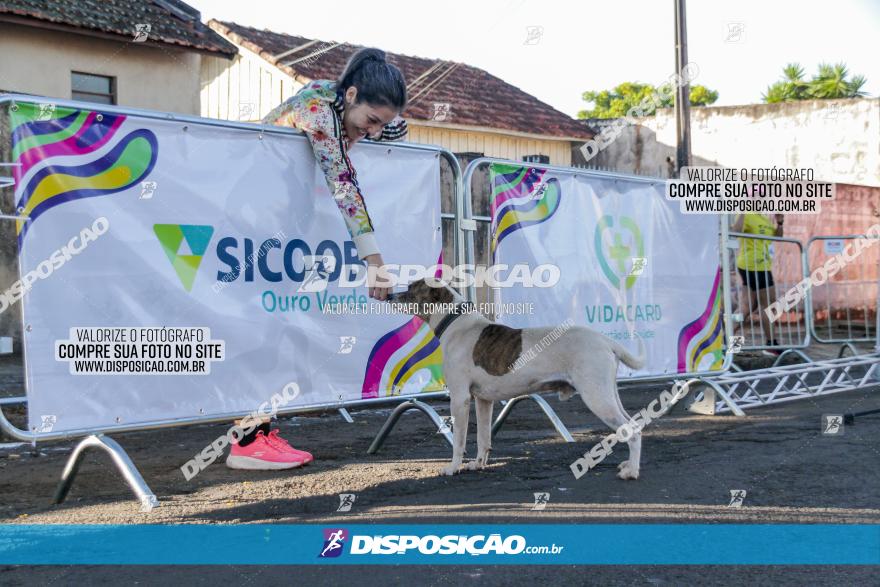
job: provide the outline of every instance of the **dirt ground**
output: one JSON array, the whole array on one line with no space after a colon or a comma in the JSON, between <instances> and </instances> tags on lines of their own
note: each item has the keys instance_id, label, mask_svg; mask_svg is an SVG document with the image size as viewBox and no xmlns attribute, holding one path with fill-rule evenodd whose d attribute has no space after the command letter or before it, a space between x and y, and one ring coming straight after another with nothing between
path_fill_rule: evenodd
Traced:
<instances>
[{"instance_id":1,"label":"dirt ground","mask_svg":"<svg viewBox=\"0 0 880 587\"><path fill-rule=\"evenodd\" d=\"M553 394L546 397L573 434L576 443L563 442L535 403L521 402L494 440L490 468L449 478L436 474L452 451L425 416L413 410L404 415L377 456L365 452L390 409L355 411L352 425L335 413L280 419L281 435L315 455L315 463L287 472L236 472L217 462L188 482L178 468L228 428L223 424L115 435L159 498L161 506L142 514L122 479L102 453L89 454L66 503L55 507L49 503L73 442L43 445L35 452L26 444L0 448L0 523L198 523L635 523L738 522L761 523L880 523L880 414L860 417L840 435L821 434L821 415L880 409L880 393L874 388L755 409L742 418L671 413L650 424L644 431L641 477L637 482L616 479L616 465L624 458L618 450L597 469L577 481L568 466L609 432L577 399L560 403ZM528 584L549 575L573 584L804 584L876 584L876 568L754 567L727 568L693 567L473 567L373 567L367 576L356 568L220 567L175 567L173 578L196 584L239 578L241 585L279 578L310 584L356 580L359 584L496 585ZM151 573L147 567L0 567L0 584L159 583L172 575ZM625 387L621 397L630 414L649 404L668 384ZM357 499L350 513L338 513L339 493L354 493ZM544 511L533 511L534 492L548 492L551 500ZM742 508L728 507L733 488L748 491ZM5 389L14 388L13 364L3 365ZM472 416L468 455L475 454L475 430ZM443 401L433 403L442 416L449 410Z\"/></svg>"}]
</instances>

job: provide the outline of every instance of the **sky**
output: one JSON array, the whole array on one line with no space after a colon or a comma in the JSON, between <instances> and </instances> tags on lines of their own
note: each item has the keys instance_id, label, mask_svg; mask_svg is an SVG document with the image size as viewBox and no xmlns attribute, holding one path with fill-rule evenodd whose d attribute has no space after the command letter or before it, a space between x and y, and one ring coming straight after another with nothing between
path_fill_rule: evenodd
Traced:
<instances>
[{"instance_id":1,"label":"sky","mask_svg":"<svg viewBox=\"0 0 880 587\"><path fill-rule=\"evenodd\" d=\"M379 2L340 0L308 3L296 0L185 0L200 11L205 22L211 18L323 40L378 47L390 52L456 61L479 67L570 115L589 106L581 98L583 91L609 89L628 80L659 85L675 72L673 0L487 0L397 1ZM758 104L767 86L779 79L785 63L799 62L810 78L820 62L845 62L851 73L864 75L868 82L862 89L875 98L880 92L880 53L877 42L880 31L880 0L836 0L832 3L815 0L745 0L727 1L693 0L687 3L688 58L700 69L694 82L720 92L716 105Z\"/></svg>"}]
</instances>

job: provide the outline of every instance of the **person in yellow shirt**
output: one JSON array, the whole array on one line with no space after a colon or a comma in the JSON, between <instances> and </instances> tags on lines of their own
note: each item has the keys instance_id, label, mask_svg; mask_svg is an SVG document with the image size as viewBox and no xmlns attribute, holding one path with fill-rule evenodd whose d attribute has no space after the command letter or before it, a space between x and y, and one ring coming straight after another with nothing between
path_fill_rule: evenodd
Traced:
<instances>
[{"instance_id":1,"label":"person in yellow shirt","mask_svg":"<svg viewBox=\"0 0 880 587\"><path fill-rule=\"evenodd\" d=\"M752 313L760 308L765 308L777 299L772 270L772 259L770 255L771 240L748 238L740 238L740 244L736 262L737 268L746 290L748 301L748 311L744 313L744 322L750 319ZM779 237L783 236L784 218L782 214L775 214L772 220L768 215L751 213L738 216L731 228L732 232ZM759 318L768 346L779 346L773 335L772 324L765 312L760 311ZM779 351L764 351L770 354L779 355Z\"/></svg>"}]
</instances>

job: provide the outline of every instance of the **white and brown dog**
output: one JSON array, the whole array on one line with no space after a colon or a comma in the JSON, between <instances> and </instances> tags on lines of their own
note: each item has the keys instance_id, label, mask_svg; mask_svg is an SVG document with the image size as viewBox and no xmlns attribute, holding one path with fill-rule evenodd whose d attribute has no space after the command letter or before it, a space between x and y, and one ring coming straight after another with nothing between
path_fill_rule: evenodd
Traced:
<instances>
[{"instance_id":1,"label":"white and brown dog","mask_svg":"<svg viewBox=\"0 0 880 587\"><path fill-rule=\"evenodd\" d=\"M494 323L472 310L472 306L442 280L428 278L412 282L405 292L392 294L388 301L401 304L402 311L418 316L432 328L441 345L443 356L443 372L450 395L453 421L453 461L441 470L442 475L453 475L459 471L464 456L471 397L476 401L477 432L477 456L467 467L472 470L485 467L490 453L493 402L541 391L559 391L561 399L568 399L577 392L592 412L614 430L630 420L620 401L616 383L618 361L636 370L644 364L644 348L639 338L642 357L636 358L620 345L588 327L573 326L563 332L555 343L547 345L548 335L555 336L560 330L547 327L518 329ZM622 479L638 479L640 463L641 435L636 431L628 441L629 459L619 465L618 477ZM524 355L531 349L542 349Z\"/></svg>"}]
</instances>

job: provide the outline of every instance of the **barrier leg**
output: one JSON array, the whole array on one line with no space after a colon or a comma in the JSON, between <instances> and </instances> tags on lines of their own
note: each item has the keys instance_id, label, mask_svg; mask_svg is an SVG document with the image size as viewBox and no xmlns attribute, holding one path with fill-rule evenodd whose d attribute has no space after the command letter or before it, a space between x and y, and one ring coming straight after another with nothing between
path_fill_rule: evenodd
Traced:
<instances>
[{"instance_id":1,"label":"barrier leg","mask_svg":"<svg viewBox=\"0 0 880 587\"><path fill-rule=\"evenodd\" d=\"M814 361L802 351L798 349L787 349L780 354L773 363L772 367L775 367L781 364L781 362L787 355L792 354L796 355L803 359L807 363L813 363Z\"/></svg>"},{"instance_id":2,"label":"barrier leg","mask_svg":"<svg viewBox=\"0 0 880 587\"><path fill-rule=\"evenodd\" d=\"M85 451L91 448L99 448L109 454L115 465L121 473L141 504L141 511L148 512L160 504L123 448L114 440L103 435L92 435L83 439L73 451L64 469L52 503L57 504L62 503L69 492L81 464Z\"/></svg>"},{"instance_id":3,"label":"barrier leg","mask_svg":"<svg viewBox=\"0 0 880 587\"><path fill-rule=\"evenodd\" d=\"M492 436L494 437L507 418L514 405L525 399L530 399L539 405L550 420L559 435L567 442L576 442L564 424L553 409L544 398L537 394L530 394L513 398L506 403L493 424L492 429Z\"/></svg>"},{"instance_id":4,"label":"barrier leg","mask_svg":"<svg viewBox=\"0 0 880 587\"><path fill-rule=\"evenodd\" d=\"M700 378L694 381L706 385L704 389L699 392L703 396L699 399L696 399L687 406L687 410L693 413L704 415L716 415L716 395L722 399L730 408L734 415L739 416L745 416L744 411L732 401L730 397L721 386L712 381ZM698 394L695 389L691 393Z\"/></svg>"},{"instance_id":5,"label":"barrier leg","mask_svg":"<svg viewBox=\"0 0 880 587\"><path fill-rule=\"evenodd\" d=\"M355 423L352 417L345 407L338 409L338 412L347 423L351 424Z\"/></svg>"},{"instance_id":6,"label":"barrier leg","mask_svg":"<svg viewBox=\"0 0 880 587\"><path fill-rule=\"evenodd\" d=\"M412 409L416 409L427 415L436 426L438 431L442 428L444 424L437 412L429 405L416 399L411 399L401 403L395 407L379 431L368 449L367 454L376 454L381 447L389 434L403 413ZM442 432L443 436L451 447L453 444L452 436L450 432Z\"/></svg>"},{"instance_id":7,"label":"barrier leg","mask_svg":"<svg viewBox=\"0 0 880 587\"><path fill-rule=\"evenodd\" d=\"M852 352L853 356L857 356L859 353L852 343L848 342L844 342L841 346L837 356L838 358L842 358L845 354L846 350L848 349Z\"/></svg>"}]
</instances>

